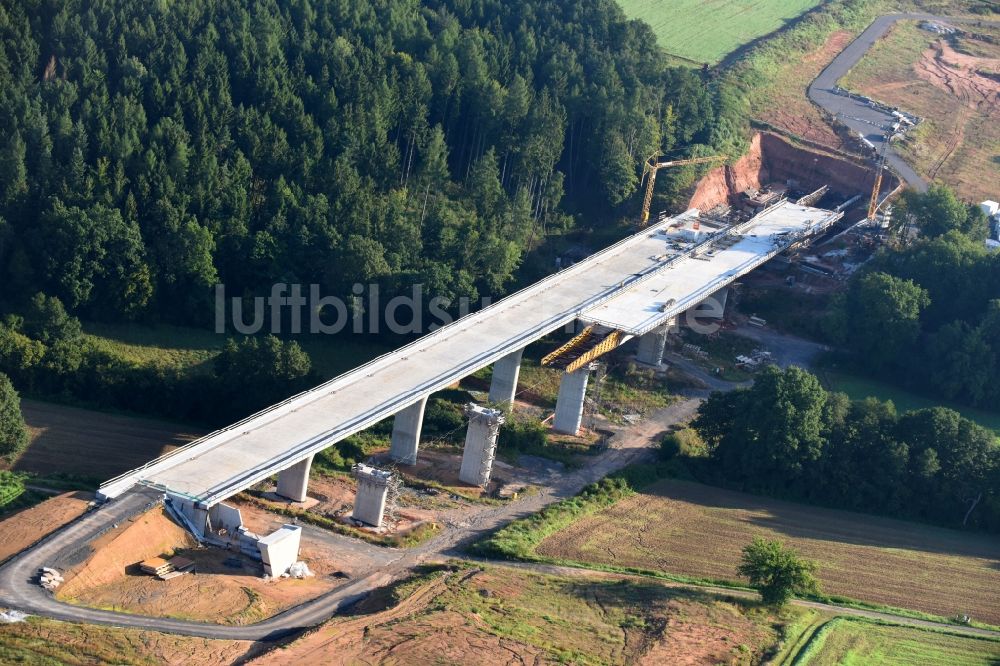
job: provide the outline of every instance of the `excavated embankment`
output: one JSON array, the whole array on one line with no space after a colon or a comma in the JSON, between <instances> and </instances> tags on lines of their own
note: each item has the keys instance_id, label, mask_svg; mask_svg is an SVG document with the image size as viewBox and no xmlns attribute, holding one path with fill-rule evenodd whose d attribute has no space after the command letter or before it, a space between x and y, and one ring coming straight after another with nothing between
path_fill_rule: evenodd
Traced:
<instances>
[{"instance_id":1,"label":"excavated embankment","mask_svg":"<svg viewBox=\"0 0 1000 666\"><path fill-rule=\"evenodd\" d=\"M859 160L799 147L774 134L761 131L752 138L750 151L733 164L712 169L699 181L687 207L708 210L718 205L735 203L741 193L749 188L760 189L767 184L794 181L799 191L811 191L828 184L832 191L848 198L857 194L868 195L873 184L873 168ZM892 191L898 184L898 179L888 171L882 186L882 192Z\"/></svg>"}]
</instances>

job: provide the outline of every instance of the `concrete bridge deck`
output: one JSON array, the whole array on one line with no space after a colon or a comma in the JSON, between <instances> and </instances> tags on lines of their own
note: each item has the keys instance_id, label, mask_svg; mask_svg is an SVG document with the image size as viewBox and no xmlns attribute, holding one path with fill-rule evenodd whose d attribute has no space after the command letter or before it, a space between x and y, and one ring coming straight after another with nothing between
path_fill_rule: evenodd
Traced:
<instances>
[{"instance_id":1,"label":"concrete bridge deck","mask_svg":"<svg viewBox=\"0 0 1000 666\"><path fill-rule=\"evenodd\" d=\"M699 214L694 210L652 226L564 270L347 373L205 437L102 485L99 492L105 498L117 497L137 483L152 486L206 508L303 461L331 445L425 399L429 395L578 319L598 321L636 335L665 323L776 254L804 234L817 232L838 220L841 215L784 201L733 229L704 233L689 243L668 242L664 232L669 226L688 223Z\"/></svg>"}]
</instances>

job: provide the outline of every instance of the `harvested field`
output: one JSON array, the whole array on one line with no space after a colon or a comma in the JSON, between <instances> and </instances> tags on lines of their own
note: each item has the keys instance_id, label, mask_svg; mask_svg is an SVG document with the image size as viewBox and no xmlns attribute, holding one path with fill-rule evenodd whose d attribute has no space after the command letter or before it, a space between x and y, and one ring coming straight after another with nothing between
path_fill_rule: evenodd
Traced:
<instances>
[{"instance_id":1,"label":"harvested field","mask_svg":"<svg viewBox=\"0 0 1000 666\"><path fill-rule=\"evenodd\" d=\"M1000 660L1000 641L981 638L950 635L912 627L890 626L848 618L835 618L826 624L795 663L812 666L833 666L846 663L861 664L887 664L933 666L993 666Z\"/></svg>"},{"instance_id":2,"label":"harvested field","mask_svg":"<svg viewBox=\"0 0 1000 666\"><path fill-rule=\"evenodd\" d=\"M32 400L22 400L22 411L31 435L31 443L14 465L14 469L42 474L67 473L99 481L110 478L141 465L150 460L194 439L199 433L188 428L159 420L117 415Z\"/></svg>"},{"instance_id":3,"label":"harvested field","mask_svg":"<svg viewBox=\"0 0 1000 666\"><path fill-rule=\"evenodd\" d=\"M885 103L899 107L924 118L924 122L899 145L899 150L921 175L941 181L955 188L963 198L978 201L996 196L995 188L1000 179L1000 80L996 77L1000 67L1000 46L969 38L958 40L962 53L937 35L920 29L915 22L900 21L858 64L840 84Z\"/></svg>"},{"instance_id":4,"label":"harvested field","mask_svg":"<svg viewBox=\"0 0 1000 666\"><path fill-rule=\"evenodd\" d=\"M149 631L67 623L32 616L25 622L3 625L0 631L0 663L11 664L41 665L90 666L94 664L196 666L214 666L237 663L260 652L262 645L247 641L213 640L172 635Z\"/></svg>"},{"instance_id":5,"label":"harvested field","mask_svg":"<svg viewBox=\"0 0 1000 666\"><path fill-rule=\"evenodd\" d=\"M741 550L755 535L780 539L819 563L818 577L825 593L945 616L967 614L979 621L1000 625L1000 538L774 500L684 481L666 480L546 538L536 551L548 557L611 565L635 567L700 578L735 580Z\"/></svg>"},{"instance_id":6,"label":"harvested field","mask_svg":"<svg viewBox=\"0 0 1000 666\"><path fill-rule=\"evenodd\" d=\"M403 600L385 610L386 595L378 595L354 608L352 616L336 619L282 649L263 655L254 664L355 663L437 663L486 665L520 663L635 664L683 664L754 663L777 639L774 623L784 621L755 606L703 594L671 589L655 582L588 575L560 577L489 567L439 573L404 585L394 593Z\"/></svg>"},{"instance_id":7,"label":"harvested field","mask_svg":"<svg viewBox=\"0 0 1000 666\"><path fill-rule=\"evenodd\" d=\"M89 502L93 499L93 494L85 492L68 492L47 500L35 506L23 510L0 521L0 563L38 541L48 534L77 518L87 510Z\"/></svg>"},{"instance_id":8,"label":"harvested field","mask_svg":"<svg viewBox=\"0 0 1000 666\"><path fill-rule=\"evenodd\" d=\"M104 535L93 544L93 553L85 562L65 572L66 582L58 591L58 597L73 603L151 616L170 617L228 624L245 624L259 621L328 591L343 581L333 573L354 569L334 549L304 539L299 555L316 575L303 580L283 579L264 580L260 563L219 548L202 548L180 527L167 518L161 509L155 509ZM176 553L194 561L196 573L162 581L141 572L138 565L143 559ZM249 528L267 534L282 522L280 518L240 506Z\"/></svg>"},{"instance_id":9,"label":"harvested field","mask_svg":"<svg viewBox=\"0 0 1000 666\"><path fill-rule=\"evenodd\" d=\"M628 17L643 20L652 26L661 47L669 53L697 63L715 64L732 52L795 21L805 12L820 4L818 0L660 0L618 0Z\"/></svg>"}]
</instances>

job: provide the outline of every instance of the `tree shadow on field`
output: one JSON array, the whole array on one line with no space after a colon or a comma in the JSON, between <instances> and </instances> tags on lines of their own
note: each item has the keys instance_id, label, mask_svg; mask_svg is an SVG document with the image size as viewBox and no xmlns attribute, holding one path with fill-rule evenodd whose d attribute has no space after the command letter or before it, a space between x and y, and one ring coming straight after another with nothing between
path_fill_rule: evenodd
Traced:
<instances>
[{"instance_id":1,"label":"tree shadow on field","mask_svg":"<svg viewBox=\"0 0 1000 666\"><path fill-rule=\"evenodd\" d=\"M720 510L733 511L738 524L747 525L749 533L760 533L763 529L774 534L764 536L814 540L880 548L889 548L947 555L981 558L990 561L990 568L1000 570L1000 537L979 533L965 532L931 525L768 498L687 481L672 480L649 487L644 493L716 512ZM714 520L710 515L690 520Z\"/></svg>"},{"instance_id":2,"label":"tree shadow on field","mask_svg":"<svg viewBox=\"0 0 1000 666\"><path fill-rule=\"evenodd\" d=\"M704 591L669 587L658 582L628 579L588 580L567 580L563 585L563 592L574 597L595 602L603 610L610 607L622 610L638 608L647 609L658 603L664 604L674 599L704 603L708 603L718 599L717 595Z\"/></svg>"}]
</instances>

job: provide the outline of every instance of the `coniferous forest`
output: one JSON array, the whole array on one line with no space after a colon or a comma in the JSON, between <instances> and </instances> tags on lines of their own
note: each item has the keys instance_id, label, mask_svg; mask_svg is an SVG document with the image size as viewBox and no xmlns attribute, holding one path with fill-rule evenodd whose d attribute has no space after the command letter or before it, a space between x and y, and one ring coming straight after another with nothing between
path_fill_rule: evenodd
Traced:
<instances>
[{"instance_id":1,"label":"coniferous forest","mask_svg":"<svg viewBox=\"0 0 1000 666\"><path fill-rule=\"evenodd\" d=\"M628 21L612 0L301 0L277 1L1 0L0 7L0 295L9 310L23 311L38 291L59 299L70 313L91 320L150 320L205 325L212 321L212 285L224 283L229 294L259 294L277 281L321 284L326 293L345 294L354 282L377 283L389 294L417 282L442 297L502 294L527 250L553 231L580 224L608 220L637 189L641 161L658 149L674 155L730 147L741 142L737 108L723 85L706 80L706 74L667 66L647 25Z\"/></svg>"}]
</instances>

